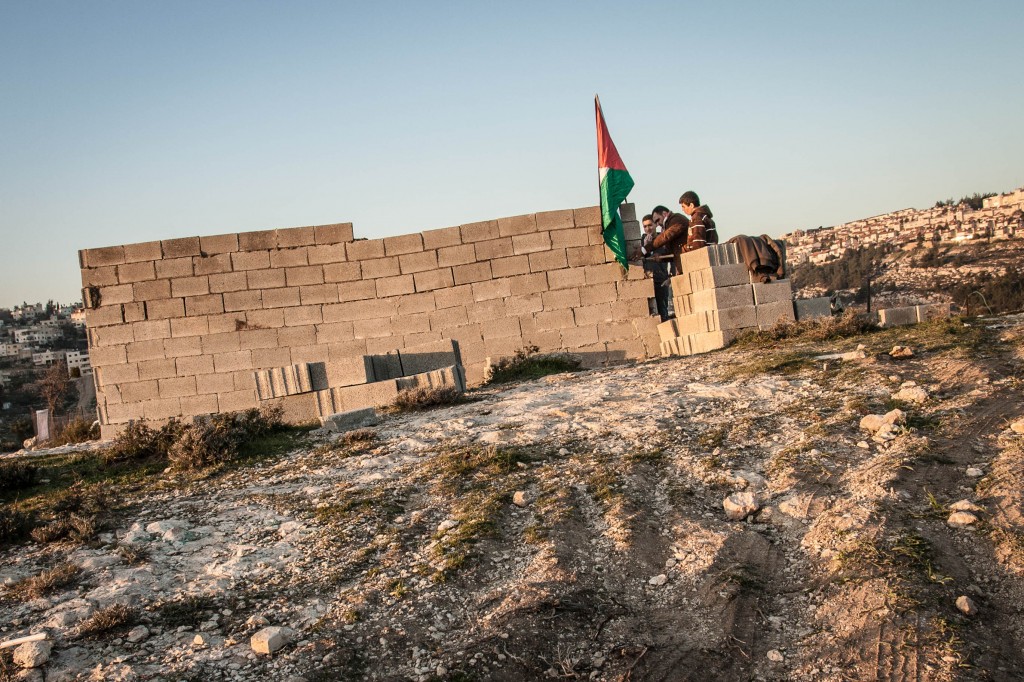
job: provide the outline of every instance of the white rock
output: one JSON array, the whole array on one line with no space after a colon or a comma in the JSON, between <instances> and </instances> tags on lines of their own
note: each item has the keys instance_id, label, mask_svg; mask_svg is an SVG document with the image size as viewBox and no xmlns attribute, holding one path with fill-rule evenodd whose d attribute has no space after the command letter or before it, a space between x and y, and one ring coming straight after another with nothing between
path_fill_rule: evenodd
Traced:
<instances>
[{"instance_id":1,"label":"white rock","mask_svg":"<svg viewBox=\"0 0 1024 682\"><path fill-rule=\"evenodd\" d=\"M173 529L187 529L191 526L186 521L172 519L149 523L144 530L150 533L163 535Z\"/></svg>"},{"instance_id":2,"label":"white rock","mask_svg":"<svg viewBox=\"0 0 1024 682\"><path fill-rule=\"evenodd\" d=\"M660 574L655 576L654 576L649 579L649 585L656 586L661 586L667 583L668 578L666 574Z\"/></svg>"},{"instance_id":3,"label":"white rock","mask_svg":"<svg viewBox=\"0 0 1024 682\"><path fill-rule=\"evenodd\" d=\"M1024 434L1024 418L1011 424L1010 429L1015 433Z\"/></svg>"},{"instance_id":4,"label":"white rock","mask_svg":"<svg viewBox=\"0 0 1024 682\"><path fill-rule=\"evenodd\" d=\"M971 598L965 595L961 595L956 600L955 604L958 610L959 610L966 615L971 616L978 614L978 608Z\"/></svg>"},{"instance_id":5,"label":"white rock","mask_svg":"<svg viewBox=\"0 0 1024 682\"><path fill-rule=\"evenodd\" d=\"M193 639L193 645L198 646L203 646L209 644L209 635L200 634L196 634Z\"/></svg>"},{"instance_id":6,"label":"white rock","mask_svg":"<svg viewBox=\"0 0 1024 682\"><path fill-rule=\"evenodd\" d=\"M133 643L138 643L147 639L150 635L149 629L144 625L139 625L130 630L127 636L127 641Z\"/></svg>"},{"instance_id":7,"label":"white rock","mask_svg":"<svg viewBox=\"0 0 1024 682\"><path fill-rule=\"evenodd\" d=\"M919 404L926 402L929 397L928 393L923 387L917 386L909 386L901 389L892 395L893 399L899 400L912 403Z\"/></svg>"},{"instance_id":8,"label":"white rock","mask_svg":"<svg viewBox=\"0 0 1024 682\"><path fill-rule=\"evenodd\" d=\"M984 475L984 471L982 469L975 467L968 467L965 472L967 476L972 478L976 478L980 477Z\"/></svg>"},{"instance_id":9,"label":"white rock","mask_svg":"<svg viewBox=\"0 0 1024 682\"><path fill-rule=\"evenodd\" d=\"M291 641L294 633L290 628L271 626L262 629L253 635L250 641L250 645L254 652L258 654L272 654L282 648Z\"/></svg>"},{"instance_id":10,"label":"white rock","mask_svg":"<svg viewBox=\"0 0 1024 682\"><path fill-rule=\"evenodd\" d=\"M444 533L458 526L459 525L459 521L455 519L447 519L438 524L437 531L440 533Z\"/></svg>"},{"instance_id":11,"label":"white rock","mask_svg":"<svg viewBox=\"0 0 1024 682\"><path fill-rule=\"evenodd\" d=\"M525 507L530 504L530 500L528 494L524 491L516 491L513 496L513 504L519 507Z\"/></svg>"},{"instance_id":12,"label":"white rock","mask_svg":"<svg viewBox=\"0 0 1024 682\"><path fill-rule=\"evenodd\" d=\"M52 648L52 643L47 640L30 642L19 645L15 650L13 656L14 663L23 668L35 668L44 665L49 659Z\"/></svg>"},{"instance_id":13,"label":"white rock","mask_svg":"<svg viewBox=\"0 0 1024 682\"><path fill-rule=\"evenodd\" d=\"M774 649L767 652L767 657L770 661L778 663L784 661L784 655L779 651Z\"/></svg>"},{"instance_id":14,"label":"white rock","mask_svg":"<svg viewBox=\"0 0 1024 682\"><path fill-rule=\"evenodd\" d=\"M964 528L977 523L978 519L975 515L969 512L961 511L957 511L950 515L947 520L947 524L955 528Z\"/></svg>"},{"instance_id":15,"label":"white rock","mask_svg":"<svg viewBox=\"0 0 1024 682\"><path fill-rule=\"evenodd\" d=\"M986 510L984 508L965 499L966 500L961 500L949 506L950 511L977 512L982 512Z\"/></svg>"},{"instance_id":16,"label":"white rock","mask_svg":"<svg viewBox=\"0 0 1024 682\"><path fill-rule=\"evenodd\" d=\"M731 520L741 520L758 510L760 506L754 494L750 492L734 493L725 498L722 503L727 517Z\"/></svg>"},{"instance_id":17,"label":"white rock","mask_svg":"<svg viewBox=\"0 0 1024 682\"><path fill-rule=\"evenodd\" d=\"M870 449L870 444L865 441L862 440L857 443L857 447L863 449Z\"/></svg>"}]
</instances>

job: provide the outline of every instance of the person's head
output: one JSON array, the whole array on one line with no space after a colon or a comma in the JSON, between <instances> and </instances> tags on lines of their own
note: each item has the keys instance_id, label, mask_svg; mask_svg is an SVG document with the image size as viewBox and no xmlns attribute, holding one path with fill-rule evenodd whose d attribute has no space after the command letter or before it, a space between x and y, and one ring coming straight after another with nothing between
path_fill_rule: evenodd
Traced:
<instances>
[{"instance_id":1,"label":"person's head","mask_svg":"<svg viewBox=\"0 0 1024 682\"><path fill-rule=\"evenodd\" d=\"M654 233L655 227L653 220L653 216L650 214L643 216L642 221L641 221L644 233L649 235Z\"/></svg>"},{"instance_id":2,"label":"person's head","mask_svg":"<svg viewBox=\"0 0 1024 682\"><path fill-rule=\"evenodd\" d=\"M665 221L670 214L671 213L668 208L662 205L657 205L652 211L652 218L655 225L663 226Z\"/></svg>"},{"instance_id":3,"label":"person's head","mask_svg":"<svg viewBox=\"0 0 1024 682\"><path fill-rule=\"evenodd\" d=\"M692 191L687 191L680 196L679 203L682 211L687 215L692 215L693 211L701 204L698 195Z\"/></svg>"}]
</instances>

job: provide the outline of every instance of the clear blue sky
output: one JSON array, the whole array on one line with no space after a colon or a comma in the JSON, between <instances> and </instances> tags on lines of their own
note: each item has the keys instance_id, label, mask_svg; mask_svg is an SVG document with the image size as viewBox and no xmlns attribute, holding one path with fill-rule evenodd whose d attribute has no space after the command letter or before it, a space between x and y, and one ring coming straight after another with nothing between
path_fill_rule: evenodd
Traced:
<instances>
[{"instance_id":1,"label":"clear blue sky","mask_svg":"<svg viewBox=\"0 0 1024 682\"><path fill-rule=\"evenodd\" d=\"M1024 184L1024 76L1024 2L726 2L702 4L673 2L171 2L3 0L0 14L0 306L51 298L70 303L80 297L77 249L183 236L352 221L358 238L386 236L535 211L590 205L598 202L592 95L600 93L610 131L637 184L630 199L644 210L693 188L711 205L724 237L827 225L978 191L1006 191Z\"/></svg>"}]
</instances>

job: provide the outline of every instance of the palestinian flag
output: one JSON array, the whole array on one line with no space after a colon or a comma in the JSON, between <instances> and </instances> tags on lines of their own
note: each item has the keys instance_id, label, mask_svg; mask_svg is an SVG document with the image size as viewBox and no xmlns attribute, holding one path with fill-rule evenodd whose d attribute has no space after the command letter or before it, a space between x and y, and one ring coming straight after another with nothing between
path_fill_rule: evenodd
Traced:
<instances>
[{"instance_id":1,"label":"palestinian flag","mask_svg":"<svg viewBox=\"0 0 1024 682\"><path fill-rule=\"evenodd\" d=\"M603 115L599 99L595 96L598 153L599 184L604 242L615 255L616 259L624 268L628 266L627 252L623 227L618 211L619 206L626 198L633 187L634 182L626 168L609 134Z\"/></svg>"}]
</instances>

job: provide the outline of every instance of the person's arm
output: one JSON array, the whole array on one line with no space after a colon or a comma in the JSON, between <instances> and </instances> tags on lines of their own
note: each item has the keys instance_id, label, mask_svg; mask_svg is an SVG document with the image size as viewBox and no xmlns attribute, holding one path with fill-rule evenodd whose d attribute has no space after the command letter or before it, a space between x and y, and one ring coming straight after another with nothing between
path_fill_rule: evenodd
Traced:
<instances>
[{"instance_id":1,"label":"person's arm","mask_svg":"<svg viewBox=\"0 0 1024 682\"><path fill-rule=\"evenodd\" d=\"M683 248L683 252L687 252L706 247L706 227L703 220L692 223L686 244Z\"/></svg>"},{"instance_id":2,"label":"person's arm","mask_svg":"<svg viewBox=\"0 0 1024 682\"><path fill-rule=\"evenodd\" d=\"M685 240L687 237L687 232L689 225L687 219L683 218L680 220L672 220L666 225L666 229L655 237L648 252L658 249L673 243L680 239Z\"/></svg>"}]
</instances>

